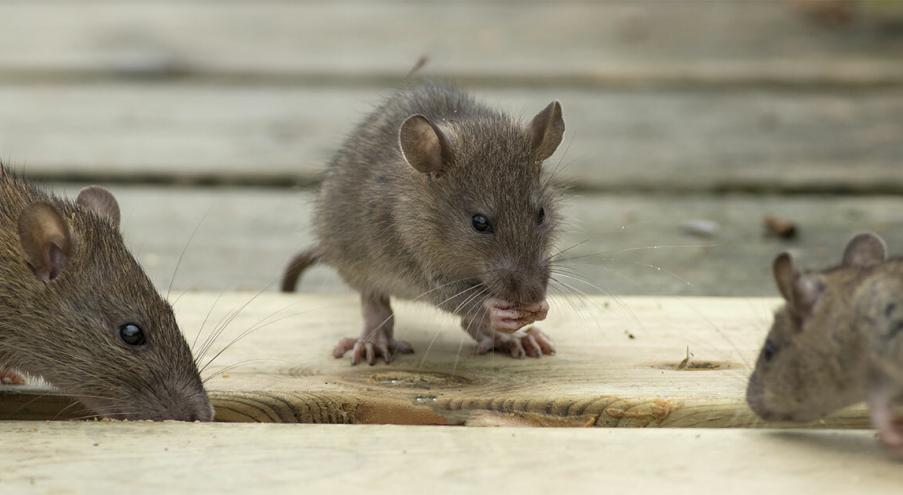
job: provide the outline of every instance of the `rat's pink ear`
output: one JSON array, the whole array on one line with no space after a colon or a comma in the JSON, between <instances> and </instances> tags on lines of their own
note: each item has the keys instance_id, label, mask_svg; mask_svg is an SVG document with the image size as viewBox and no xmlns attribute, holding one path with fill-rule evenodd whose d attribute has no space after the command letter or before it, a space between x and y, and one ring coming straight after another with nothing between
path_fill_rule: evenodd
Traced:
<instances>
[{"instance_id":1,"label":"rat's pink ear","mask_svg":"<svg viewBox=\"0 0 903 495\"><path fill-rule=\"evenodd\" d=\"M565 125L563 120L561 107L558 101L554 101L533 118L529 126L529 130L532 141L532 146L535 156L538 161L542 161L548 158L555 152L562 140L565 129Z\"/></svg>"},{"instance_id":2,"label":"rat's pink ear","mask_svg":"<svg viewBox=\"0 0 903 495\"><path fill-rule=\"evenodd\" d=\"M399 131L399 145L405 160L414 168L420 172L431 174L440 174L445 167L448 156L448 145L445 136L431 121L424 116L419 114L408 117L401 125Z\"/></svg>"},{"instance_id":3,"label":"rat's pink ear","mask_svg":"<svg viewBox=\"0 0 903 495\"><path fill-rule=\"evenodd\" d=\"M52 204L45 202L38 202L30 205L20 214L18 222L18 230L20 242L28 264L37 277L46 282L50 282L58 277L70 257L72 243L67 223L59 212Z\"/></svg>"},{"instance_id":4,"label":"rat's pink ear","mask_svg":"<svg viewBox=\"0 0 903 495\"><path fill-rule=\"evenodd\" d=\"M791 301L793 292L793 284L799 274L794 265L792 257L789 253L785 252L777 256L773 263L773 274L777 286L781 294L786 301Z\"/></svg>"},{"instance_id":5,"label":"rat's pink ear","mask_svg":"<svg viewBox=\"0 0 903 495\"><path fill-rule=\"evenodd\" d=\"M106 219L112 224L114 228L118 229L120 222L120 208L114 196L107 190L98 186L90 186L82 189L79 194L76 200L77 204L91 211L100 217Z\"/></svg>"},{"instance_id":6,"label":"rat's pink ear","mask_svg":"<svg viewBox=\"0 0 903 495\"><path fill-rule=\"evenodd\" d=\"M848 266L855 266L864 268L874 266L882 263L886 260L887 250L885 242L878 235L871 233L862 233L852 238L846 246L843 258L843 265Z\"/></svg>"}]
</instances>

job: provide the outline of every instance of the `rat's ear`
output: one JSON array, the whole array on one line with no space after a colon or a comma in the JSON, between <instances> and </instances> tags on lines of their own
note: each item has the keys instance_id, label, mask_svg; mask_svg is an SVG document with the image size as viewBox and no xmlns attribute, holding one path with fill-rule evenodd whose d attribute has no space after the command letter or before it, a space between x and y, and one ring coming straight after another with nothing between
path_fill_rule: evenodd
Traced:
<instances>
[{"instance_id":1,"label":"rat's ear","mask_svg":"<svg viewBox=\"0 0 903 495\"><path fill-rule=\"evenodd\" d=\"M63 269L70 256L72 243L68 226L61 214L52 204L45 202L38 202L30 205L20 214L18 222L18 230L20 242L28 264L36 276L45 282L49 282L57 278Z\"/></svg>"},{"instance_id":2,"label":"rat's ear","mask_svg":"<svg viewBox=\"0 0 903 495\"><path fill-rule=\"evenodd\" d=\"M424 116L419 114L408 117L401 125L399 131L399 145L405 160L414 168L420 172L431 174L441 174L445 167L448 156L448 145L445 136L431 121Z\"/></svg>"},{"instance_id":3,"label":"rat's ear","mask_svg":"<svg viewBox=\"0 0 903 495\"><path fill-rule=\"evenodd\" d=\"M77 204L91 211L100 217L106 219L112 224L114 228L118 229L120 222L120 208L114 196L107 190L99 186L88 186L81 190L76 200Z\"/></svg>"},{"instance_id":4,"label":"rat's ear","mask_svg":"<svg viewBox=\"0 0 903 495\"><path fill-rule=\"evenodd\" d=\"M777 287L791 310L799 316L808 316L824 292L825 287L818 274L805 275L800 273L796 268L790 254L785 252L776 257L773 263L773 273Z\"/></svg>"},{"instance_id":5,"label":"rat's ear","mask_svg":"<svg viewBox=\"0 0 903 495\"><path fill-rule=\"evenodd\" d=\"M790 306L795 314L799 316L804 317L811 315L814 307L824 293L825 286L821 279L818 275L813 274L809 275L798 275L794 281L790 302Z\"/></svg>"},{"instance_id":6,"label":"rat's ear","mask_svg":"<svg viewBox=\"0 0 903 495\"><path fill-rule=\"evenodd\" d=\"M883 263L886 259L886 254L887 250L885 242L878 235L871 233L863 233L856 236L850 240L845 249L842 263L846 266L869 267Z\"/></svg>"},{"instance_id":7,"label":"rat's ear","mask_svg":"<svg viewBox=\"0 0 903 495\"><path fill-rule=\"evenodd\" d=\"M533 118L529 126L529 130L532 141L532 146L535 156L538 161L542 161L550 157L558 147L562 140L565 129L565 125L563 120L561 107L558 101L554 101Z\"/></svg>"},{"instance_id":8,"label":"rat's ear","mask_svg":"<svg viewBox=\"0 0 903 495\"><path fill-rule=\"evenodd\" d=\"M777 286L781 294L786 301L791 301L793 292L793 284L799 274L794 265L792 257L789 253L785 252L777 256L773 263L773 275Z\"/></svg>"}]
</instances>

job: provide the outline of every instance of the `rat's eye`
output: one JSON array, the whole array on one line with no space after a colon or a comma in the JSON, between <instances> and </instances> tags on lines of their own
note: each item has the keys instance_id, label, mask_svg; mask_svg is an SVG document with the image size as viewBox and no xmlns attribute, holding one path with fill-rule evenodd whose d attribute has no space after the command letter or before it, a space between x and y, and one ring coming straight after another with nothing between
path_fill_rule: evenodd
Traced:
<instances>
[{"instance_id":1,"label":"rat's eye","mask_svg":"<svg viewBox=\"0 0 903 495\"><path fill-rule=\"evenodd\" d=\"M771 360L777 352L778 350L777 346L770 339L766 341L762 351L762 356L766 362Z\"/></svg>"},{"instance_id":2,"label":"rat's eye","mask_svg":"<svg viewBox=\"0 0 903 495\"><path fill-rule=\"evenodd\" d=\"M545 213L544 208L540 208L540 209L537 215L537 224L542 224L545 218Z\"/></svg>"},{"instance_id":3,"label":"rat's eye","mask_svg":"<svg viewBox=\"0 0 903 495\"><path fill-rule=\"evenodd\" d=\"M473 228L479 232L486 233L492 233L493 229L488 219L484 215L478 214L473 216L472 221Z\"/></svg>"},{"instance_id":4,"label":"rat's eye","mask_svg":"<svg viewBox=\"0 0 903 495\"><path fill-rule=\"evenodd\" d=\"M146 341L143 330L135 324L131 323L127 323L119 327L120 338L127 344L133 346L139 346L144 345Z\"/></svg>"}]
</instances>

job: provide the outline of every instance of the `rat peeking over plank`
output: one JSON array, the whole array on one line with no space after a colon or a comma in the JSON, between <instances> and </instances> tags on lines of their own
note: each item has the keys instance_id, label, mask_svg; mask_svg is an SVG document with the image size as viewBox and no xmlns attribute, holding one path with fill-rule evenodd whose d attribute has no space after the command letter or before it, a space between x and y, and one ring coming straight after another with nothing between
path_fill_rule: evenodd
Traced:
<instances>
[{"instance_id":1,"label":"rat peeking over plank","mask_svg":"<svg viewBox=\"0 0 903 495\"><path fill-rule=\"evenodd\" d=\"M778 256L773 263L774 278L785 303L777 312L748 384L747 402L756 414L767 420L811 421L863 400L868 402L872 421L883 443L903 458L903 424L895 416L894 408L903 403L903 258L886 259L885 241L873 234L860 234L849 241L839 266L815 272L800 272L787 252Z\"/></svg>"},{"instance_id":2,"label":"rat peeking over plank","mask_svg":"<svg viewBox=\"0 0 903 495\"><path fill-rule=\"evenodd\" d=\"M542 164L559 148L565 129L560 103L552 102L526 124L476 101L460 89L429 82L401 90L386 100L353 131L329 164L314 210L318 244L292 259L283 277L282 290L293 291L303 270L320 261L335 267L343 279L360 293L364 327L359 337L341 339L332 353L337 359L350 351L352 366L364 360L373 365L379 357L389 364L396 353L413 353L411 345L394 337L390 297L427 301L443 310L460 316L463 329L477 342L479 354L495 350L517 358L555 354L553 343L538 327L523 328L546 317L549 308L546 298L552 247L559 229L558 194Z\"/></svg>"},{"instance_id":3,"label":"rat peeking over plank","mask_svg":"<svg viewBox=\"0 0 903 495\"><path fill-rule=\"evenodd\" d=\"M190 349L178 327L171 307L159 294L126 247L119 231L120 209L111 193L96 186L84 188L74 202L47 193L9 172L0 163L0 375L6 383L24 383L19 372L40 376L98 416L119 419L210 421L214 414Z\"/></svg>"}]
</instances>

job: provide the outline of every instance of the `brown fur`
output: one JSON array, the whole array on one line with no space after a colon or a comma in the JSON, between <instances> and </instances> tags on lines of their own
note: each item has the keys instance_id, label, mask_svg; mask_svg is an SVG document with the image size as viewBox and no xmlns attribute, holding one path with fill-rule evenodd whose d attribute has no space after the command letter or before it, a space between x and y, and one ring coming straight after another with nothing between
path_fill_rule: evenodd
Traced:
<instances>
[{"instance_id":1,"label":"brown fur","mask_svg":"<svg viewBox=\"0 0 903 495\"><path fill-rule=\"evenodd\" d=\"M120 234L111 220L75 203L45 193L5 171L0 176L0 361L4 366L42 377L101 416L123 419L158 419L211 420L212 411L191 353L177 325L170 305L161 298L136 261L126 249ZM48 202L67 223L71 238L71 253L59 274L50 281L40 280L26 260L17 230L20 214L35 202ZM123 323L136 323L144 330L148 344L139 348L127 346L120 340L118 330Z\"/></svg>"},{"instance_id":2,"label":"brown fur","mask_svg":"<svg viewBox=\"0 0 903 495\"><path fill-rule=\"evenodd\" d=\"M814 420L845 406L860 402L865 398L870 363L867 340L862 337L869 331L863 324L863 315L859 309L861 289L869 284L875 275L883 272L884 250L882 241L873 235L860 235L850 242L842 263L835 267L817 272L799 273L785 254L775 260L775 277L786 304L778 310L748 385L747 400L752 409L762 418L801 421ZM771 348L772 357L768 360L766 348Z\"/></svg>"}]
</instances>

